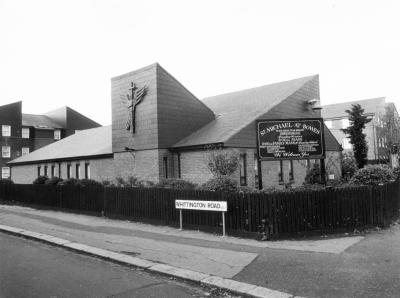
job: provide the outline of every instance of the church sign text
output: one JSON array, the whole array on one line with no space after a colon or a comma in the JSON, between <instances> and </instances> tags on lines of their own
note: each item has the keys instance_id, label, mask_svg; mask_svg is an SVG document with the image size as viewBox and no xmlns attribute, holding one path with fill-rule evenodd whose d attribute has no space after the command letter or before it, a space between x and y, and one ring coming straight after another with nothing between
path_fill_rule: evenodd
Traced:
<instances>
[{"instance_id":1,"label":"church sign text","mask_svg":"<svg viewBox=\"0 0 400 298\"><path fill-rule=\"evenodd\" d=\"M313 118L309 119L298 119L276 120L259 120L256 122L257 130L257 142L258 156L260 160L291 159L314 159L325 158L325 149L323 127L323 120L319 118Z\"/></svg>"}]
</instances>

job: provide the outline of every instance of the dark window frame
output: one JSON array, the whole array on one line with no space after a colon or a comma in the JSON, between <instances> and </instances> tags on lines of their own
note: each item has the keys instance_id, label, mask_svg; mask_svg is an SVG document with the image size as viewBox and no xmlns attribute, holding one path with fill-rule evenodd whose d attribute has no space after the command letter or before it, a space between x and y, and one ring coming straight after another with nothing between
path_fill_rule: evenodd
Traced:
<instances>
[{"instance_id":1,"label":"dark window frame","mask_svg":"<svg viewBox=\"0 0 400 298\"><path fill-rule=\"evenodd\" d=\"M246 161L246 154L244 153L242 154L240 154L240 185L243 186L247 186L247 178Z\"/></svg>"},{"instance_id":2,"label":"dark window frame","mask_svg":"<svg viewBox=\"0 0 400 298\"><path fill-rule=\"evenodd\" d=\"M294 181L294 173L293 164L293 160L288 161L290 162L290 166L289 177L289 181Z\"/></svg>"},{"instance_id":3,"label":"dark window frame","mask_svg":"<svg viewBox=\"0 0 400 298\"><path fill-rule=\"evenodd\" d=\"M278 174L279 180L280 183L284 182L283 167L283 160L279 160L279 170Z\"/></svg>"},{"instance_id":4,"label":"dark window frame","mask_svg":"<svg viewBox=\"0 0 400 298\"><path fill-rule=\"evenodd\" d=\"M178 178L181 179L181 156L179 152L177 156L178 162L177 160L178 166Z\"/></svg>"},{"instance_id":5,"label":"dark window frame","mask_svg":"<svg viewBox=\"0 0 400 298\"><path fill-rule=\"evenodd\" d=\"M80 164L76 164L75 167L75 175L76 179L80 179Z\"/></svg>"},{"instance_id":6,"label":"dark window frame","mask_svg":"<svg viewBox=\"0 0 400 298\"><path fill-rule=\"evenodd\" d=\"M163 157L163 173L164 179L168 179L168 157Z\"/></svg>"},{"instance_id":7,"label":"dark window frame","mask_svg":"<svg viewBox=\"0 0 400 298\"><path fill-rule=\"evenodd\" d=\"M71 164L67 164L67 178L71 178Z\"/></svg>"}]
</instances>

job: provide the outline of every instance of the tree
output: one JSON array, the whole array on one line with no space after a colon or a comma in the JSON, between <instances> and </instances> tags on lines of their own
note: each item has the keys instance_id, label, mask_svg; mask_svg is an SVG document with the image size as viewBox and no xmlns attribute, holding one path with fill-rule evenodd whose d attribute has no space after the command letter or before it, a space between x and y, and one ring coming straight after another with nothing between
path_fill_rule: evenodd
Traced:
<instances>
[{"instance_id":1,"label":"tree","mask_svg":"<svg viewBox=\"0 0 400 298\"><path fill-rule=\"evenodd\" d=\"M392 103L387 103L384 107L377 112L374 118L373 124L375 135L374 134L375 140L374 144L375 148L375 153L379 159L389 161L391 155L397 153L396 147L398 148L400 141L400 118L397 112L395 105Z\"/></svg>"},{"instance_id":2,"label":"tree","mask_svg":"<svg viewBox=\"0 0 400 298\"><path fill-rule=\"evenodd\" d=\"M367 123L368 123L373 119L368 119L367 116L363 116L364 108L363 110L359 104L352 104L351 110L345 110L349 115L349 120L350 124L348 128L340 129L347 135L349 135L349 142L353 145L353 149L354 157L356 160L358 168L363 168L367 163L368 146L366 140L366 136L363 131Z\"/></svg>"}]
</instances>

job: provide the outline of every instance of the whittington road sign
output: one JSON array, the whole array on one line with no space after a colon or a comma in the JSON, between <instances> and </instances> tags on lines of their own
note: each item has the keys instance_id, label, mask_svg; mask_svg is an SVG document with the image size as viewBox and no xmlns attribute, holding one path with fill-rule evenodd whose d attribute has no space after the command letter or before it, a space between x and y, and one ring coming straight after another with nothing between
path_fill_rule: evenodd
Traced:
<instances>
[{"instance_id":1,"label":"whittington road sign","mask_svg":"<svg viewBox=\"0 0 400 298\"><path fill-rule=\"evenodd\" d=\"M185 209L198 210L219 211L226 212L227 210L227 202L221 201L201 201L179 200L175 200L175 205L177 209Z\"/></svg>"},{"instance_id":2,"label":"whittington road sign","mask_svg":"<svg viewBox=\"0 0 400 298\"><path fill-rule=\"evenodd\" d=\"M183 227L182 216L182 210L184 209L197 210L214 211L218 211L222 212L223 232L223 236L224 238L226 234L225 231L225 212L226 212L228 208L227 203L226 201L208 201L188 200L175 200L175 205L176 209L179 209L180 213L180 229L181 231Z\"/></svg>"},{"instance_id":3,"label":"whittington road sign","mask_svg":"<svg viewBox=\"0 0 400 298\"><path fill-rule=\"evenodd\" d=\"M301 159L321 159L325 158L324 129L323 119L319 118L311 118L309 119L296 119L260 120L256 121L257 133L257 147L259 160Z\"/></svg>"}]
</instances>

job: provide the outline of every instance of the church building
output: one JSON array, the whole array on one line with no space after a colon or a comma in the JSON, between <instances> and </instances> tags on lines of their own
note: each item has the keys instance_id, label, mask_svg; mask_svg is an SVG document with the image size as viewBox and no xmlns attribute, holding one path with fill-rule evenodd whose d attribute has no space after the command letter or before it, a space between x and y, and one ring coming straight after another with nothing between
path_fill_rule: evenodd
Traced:
<instances>
[{"instance_id":1,"label":"church building","mask_svg":"<svg viewBox=\"0 0 400 298\"><path fill-rule=\"evenodd\" d=\"M319 82L319 75L311 76L240 91L211 97L200 100L163 68L156 63L146 67L111 79L112 93L112 126L86 130L7 163L11 168L11 177L15 183L31 183L39 175L43 175L44 167L54 167L54 171L63 179L70 177L82 178L86 177L100 181L105 180L113 180L117 177L135 176L141 179L157 182L164 178L179 178L199 184L205 183L214 176L207 167L208 156L212 150L226 151L240 155L240 168L231 176L244 186L257 187L258 176L262 173L263 187L282 187L289 183L295 186L302 185L308 167L319 160L284 160L262 161L260 174L257 159L256 120L269 119L321 118L320 109L311 109L310 102L320 101ZM331 178L337 178L341 176L340 161L341 147L330 131L322 124L325 138L326 170Z\"/></svg>"}]
</instances>

